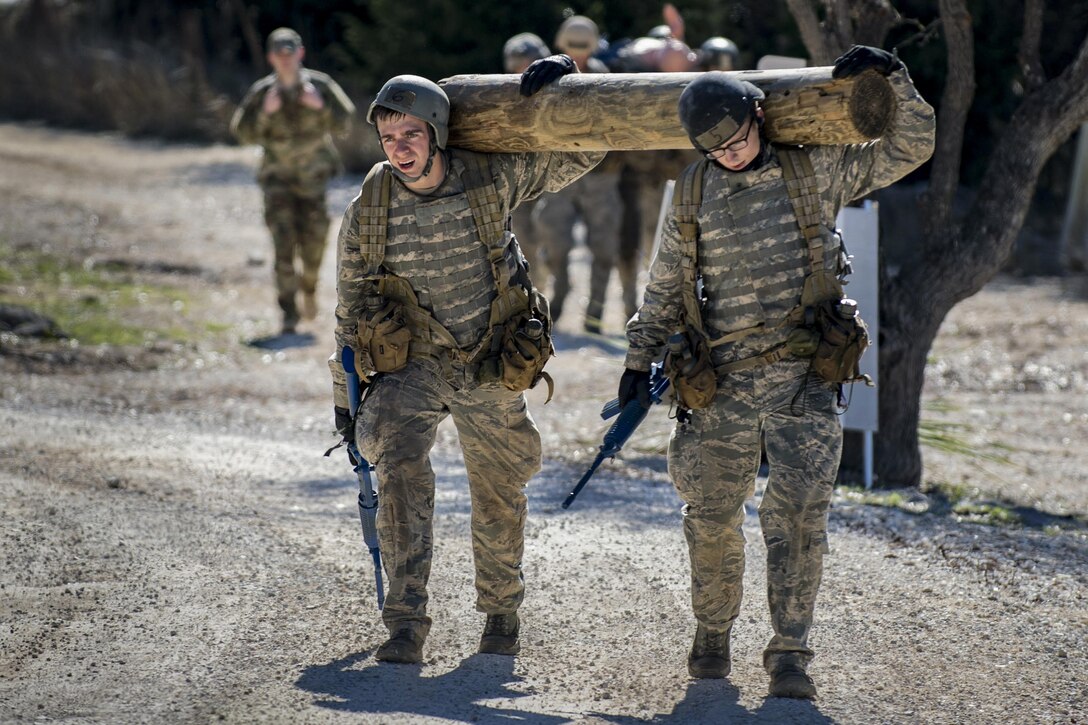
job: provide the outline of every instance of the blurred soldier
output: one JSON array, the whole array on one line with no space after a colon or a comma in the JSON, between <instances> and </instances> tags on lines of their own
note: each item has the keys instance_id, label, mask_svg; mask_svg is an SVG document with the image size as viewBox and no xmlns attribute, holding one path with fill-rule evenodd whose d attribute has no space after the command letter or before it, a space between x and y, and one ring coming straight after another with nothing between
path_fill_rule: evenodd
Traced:
<instances>
[{"instance_id":1,"label":"blurred soldier","mask_svg":"<svg viewBox=\"0 0 1088 725\"><path fill-rule=\"evenodd\" d=\"M618 162L609 157L592 172L558 193L545 196L537 204L533 214L534 257L543 262L553 276L551 308L554 319L559 320L570 288L569 259L574 242L573 233L574 225L580 219L585 225L587 246L592 256L589 297L583 328L589 333L600 333L608 281L615 263L619 245L620 206ZM558 50L570 56L582 72L608 72L607 66L592 56L598 46L599 36L596 24L585 16L571 16L559 27L554 44ZM542 269L536 278L543 281Z\"/></svg>"},{"instance_id":2,"label":"blurred soldier","mask_svg":"<svg viewBox=\"0 0 1088 725\"><path fill-rule=\"evenodd\" d=\"M720 36L715 36L706 40L700 47L698 54L699 68L704 71L716 70L725 72L739 70L739 49L733 41Z\"/></svg>"},{"instance_id":3,"label":"blurred soldier","mask_svg":"<svg viewBox=\"0 0 1088 725\"><path fill-rule=\"evenodd\" d=\"M520 246L529 263L530 274L536 283L543 284L546 276L543 256L533 228L533 212L536 204L536 200L523 203L512 212L511 229L517 235ZM525 32L514 35L505 42L503 49L504 72L521 74L533 62L551 55L550 50L540 37L532 33ZM558 317L553 312L553 319Z\"/></svg>"},{"instance_id":4,"label":"blurred soldier","mask_svg":"<svg viewBox=\"0 0 1088 725\"><path fill-rule=\"evenodd\" d=\"M626 316L631 317L637 308L638 274L649 262L666 180L675 178L681 170L697 157L693 152L681 150L625 152L619 155L622 164L619 188L622 201L622 214L620 242L617 264ZM688 72L696 69L698 57L684 42L673 37L657 38L643 37L626 44L617 51L612 68L618 72ZM683 27L678 15L672 22Z\"/></svg>"},{"instance_id":5,"label":"blurred soldier","mask_svg":"<svg viewBox=\"0 0 1088 725\"><path fill-rule=\"evenodd\" d=\"M278 299L283 316L282 333L293 333L300 318L310 320L317 315L315 291L329 224L325 201L326 182L341 166L330 134L346 135L355 110L351 101L328 75L303 67L305 49L297 32L281 27L268 36L267 59L275 71L252 85L230 123L232 132L242 143L262 145L264 153L257 179L264 193L265 220L271 234L275 250L274 270Z\"/></svg>"},{"instance_id":6,"label":"blurred soldier","mask_svg":"<svg viewBox=\"0 0 1088 725\"><path fill-rule=\"evenodd\" d=\"M503 49L503 61L505 73L515 73L519 74L525 71L532 62L546 57L551 54L547 46L540 37L532 33L525 32L514 35L505 42Z\"/></svg>"},{"instance_id":7,"label":"blurred soldier","mask_svg":"<svg viewBox=\"0 0 1088 725\"><path fill-rule=\"evenodd\" d=\"M813 698L817 691L805 669L814 655L807 642L827 544L827 513L841 453L842 430L836 402L842 387L810 355L820 335L806 325L812 305L825 301L843 315L841 276L845 271L834 219L843 204L896 181L923 163L932 154L935 124L932 108L918 95L904 66L895 56L879 49L857 45L835 62L834 77L848 77L872 68L886 75L898 99L895 121L883 139L863 144L801 148L770 145L763 133L762 90L722 72L708 72L692 82L681 95L678 115L695 148L706 157L687 168L677 182L676 201L667 216L662 245L652 265L644 302L626 330L630 345L619 387L620 402L637 399L648 407L649 369L669 345L668 367L682 405L669 450L669 472L683 501L683 526L690 554L692 602L698 625L687 666L693 678L722 678L730 673L730 631L739 611L744 564L744 500L751 494L760 461L760 435L764 435L771 474L758 512L767 549L768 598L774 634L763 655L772 696Z\"/></svg>"},{"instance_id":8,"label":"blurred soldier","mask_svg":"<svg viewBox=\"0 0 1088 725\"><path fill-rule=\"evenodd\" d=\"M600 41L600 35L596 23L586 16L575 15L568 18L560 25L553 44L557 50L570 56L578 66L581 72L609 72L606 65L593 56L597 52Z\"/></svg>"},{"instance_id":9,"label":"blurred soldier","mask_svg":"<svg viewBox=\"0 0 1088 725\"><path fill-rule=\"evenodd\" d=\"M585 173L603 158L601 153L481 154L447 147L449 100L441 87L419 76L396 76L382 87L367 114L368 123L374 124L387 161L374 166L345 214L339 235L336 349L332 359L336 427L376 468L380 489L378 533L389 584L382 616L391 636L377 651L377 660L402 663L419 663L431 622L426 612L431 555L435 476L428 457L440 422L451 414L458 430L472 501L472 533L478 610L487 615L479 652L513 655L520 650L518 609L524 594L522 567L526 499L523 488L541 464L540 438L522 391L538 382L551 348L547 301L533 289L515 239L504 227L512 209L546 191L557 191ZM558 55L534 62L522 76L521 93L528 96L577 67L568 56ZM371 380L356 420L351 420L340 353L345 346L355 351L356 367Z\"/></svg>"}]
</instances>

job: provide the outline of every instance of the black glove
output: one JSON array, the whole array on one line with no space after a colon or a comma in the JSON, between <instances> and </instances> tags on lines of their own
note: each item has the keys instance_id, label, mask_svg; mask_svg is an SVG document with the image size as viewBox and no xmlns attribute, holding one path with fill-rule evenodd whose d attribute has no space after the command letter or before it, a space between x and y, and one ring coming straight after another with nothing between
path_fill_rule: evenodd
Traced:
<instances>
[{"instance_id":1,"label":"black glove","mask_svg":"<svg viewBox=\"0 0 1088 725\"><path fill-rule=\"evenodd\" d=\"M521 95L527 97L531 96L547 85L557 80L561 77L576 71L576 66L574 62L568 55L560 54L536 60L522 73L519 91Z\"/></svg>"},{"instance_id":2,"label":"black glove","mask_svg":"<svg viewBox=\"0 0 1088 725\"><path fill-rule=\"evenodd\" d=\"M643 408L649 409L652 405L650 394L650 372L626 368L619 381L618 397L621 407L625 407L628 402L636 399Z\"/></svg>"},{"instance_id":3,"label":"black glove","mask_svg":"<svg viewBox=\"0 0 1088 725\"><path fill-rule=\"evenodd\" d=\"M349 411L349 410L338 406L334 406L334 417L336 430L340 434L348 441L354 443L355 438L354 427L354 420Z\"/></svg>"},{"instance_id":4,"label":"black glove","mask_svg":"<svg viewBox=\"0 0 1088 725\"><path fill-rule=\"evenodd\" d=\"M904 65L895 54L878 48L861 45L854 45L834 62L833 78L846 78L857 75L871 68L886 76Z\"/></svg>"}]
</instances>

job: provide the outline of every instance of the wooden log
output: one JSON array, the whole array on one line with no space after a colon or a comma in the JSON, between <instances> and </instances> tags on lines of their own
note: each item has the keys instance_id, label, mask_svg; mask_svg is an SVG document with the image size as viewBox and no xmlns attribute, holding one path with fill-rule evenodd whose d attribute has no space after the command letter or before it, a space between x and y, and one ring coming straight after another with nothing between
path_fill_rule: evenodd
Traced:
<instances>
[{"instance_id":1,"label":"wooden log","mask_svg":"<svg viewBox=\"0 0 1088 725\"><path fill-rule=\"evenodd\" d=\"M494 152L688 149L692 146L678 119L679 94L699 73L586 74L569 74L528 99L518 95L519 75L459 75L439 81L451 100L450 145L480 151ZM848 79L832 79L830 66L785 70L732 72L733 76L752 82L765 92L766 131L769 138L780 143L813 145L857 143L880 137L888 127L895 113L895 97L887 79L873 70Z\"/></svg>"}]
</instances>

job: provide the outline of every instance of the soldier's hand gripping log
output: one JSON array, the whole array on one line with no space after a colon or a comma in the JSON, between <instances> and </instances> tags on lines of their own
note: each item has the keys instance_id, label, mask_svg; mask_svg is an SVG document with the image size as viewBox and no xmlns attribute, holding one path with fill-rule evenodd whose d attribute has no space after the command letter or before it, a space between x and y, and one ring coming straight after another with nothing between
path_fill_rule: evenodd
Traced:
<instances>
[{"instance_id":1,"label":"soldier's hand gripping log","mask_svg":"<svg viewBox=\"0 0 1088 725\"><path fill-rule=\"evenodd\" d=\"M618 398L610 401L602 408L601 417L606 420L618 414L618 418L605 434L597 456L593 463L562 503L562 508L567 509L587 483L604 460L615 457L648 414L649 408L643 407L635 397L621 408ZM660 365L652 368L649 391L652 404L660 403L663 395L669 386L669 379L663 375Z\"/></svg>"},{"instance_id":2,"label":"soldier's hand gripping log","mask_svg":"<svg viewBox=\"0 0 1088 725\"><path fill-rule=\"evenodd\" d=\"M347 445L349 459L359 480L358 507L364 542L370 552L374 565L378 608L382 610L384 603L384 592L381 559L376 521L378 501L373 479L374 468L366 459L362 457L354 440L348 440ZM354 420L360 403L362 389L359 376L355 368L353 351L348 347L343 347L341 354L341 362L346 375L350 414Z\"/></svg>"}]
</instances>

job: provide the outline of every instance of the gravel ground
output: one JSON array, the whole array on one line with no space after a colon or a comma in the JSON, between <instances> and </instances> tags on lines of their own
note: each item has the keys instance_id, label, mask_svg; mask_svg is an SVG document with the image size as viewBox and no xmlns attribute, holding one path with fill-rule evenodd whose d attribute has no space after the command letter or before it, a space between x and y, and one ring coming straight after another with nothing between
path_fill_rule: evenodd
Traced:
<instances>
[{"instance_id":1,"label":"gravel ground","mask_svg":"<svg viewBox=\"0 0 1088 725\"><path fill-rule=\"evenodd\" d=\"M623 367L617 288L611 296L606 338L584 338L573 315L561 321L560 354L549 368L558 383L555 401L534 390L529 397L545 443L544 471L530 483L523 651L516 659L475 654L483 616L474 612L467 490L453 426L443 424L434 456L438 487L431 611L435 620L422 667L381 665L371 656L384 635L374 603L373 573L361 546L351 474L341 456L321 457L333 439L325 358L331 348L333 258L326 259L320 296L325 316L288 345L265 340L276 328L268 246L249 149L152 144L17 125L0 125L0 246L30 245L83 263L122 262L151 280L189 293L174 311L189 331L214 320L224 331L121 350L0 339L0 722L526 722L1075 723L1088 721L1088 454L1087 450L1088 304L1057 281L1000 279L953 311L933 350L925 397L927 420L952 424L969 455L926 450L926 484L964 489L976 499L1020 507L1030 526L985 526L948 511L909 491L902 507L867 504L843 490L831 514L832 540L812 640L819 697L814 703L768 699L759 655L770 634L763 581L764 550L754 514L763 481L749 503L747 588L733 640L734 671L727 682L688 679L683 662L694 630L677 498L663 468L669 421L656 409L622 459L604 467L569 512L557 505L593 457L605 425L596 416ZM361 180L338 179L329 200L336 219ZM126 311L135 323L164 322L161 309ZM585 295L587 259L578 253L575 295Z\"/></svg>"}]
</instances>

